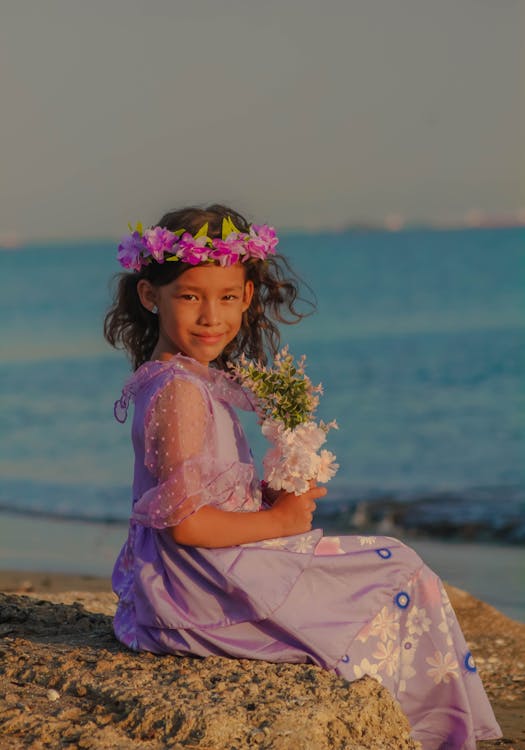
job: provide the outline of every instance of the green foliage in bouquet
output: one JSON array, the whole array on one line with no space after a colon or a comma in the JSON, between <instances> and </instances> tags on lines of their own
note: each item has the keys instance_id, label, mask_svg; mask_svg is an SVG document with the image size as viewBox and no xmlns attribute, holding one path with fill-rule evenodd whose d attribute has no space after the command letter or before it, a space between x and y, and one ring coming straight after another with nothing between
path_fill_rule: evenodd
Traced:
<instances>
[{"instance_id":1,"label":"green foliage in bouquet","mask_svg":"<svg viewBox=\"0 0 525 750\"><path fill-rule=\"evenodd\" d=\"M232 370L238 380L256 396L258 403L258 410L261 420L272 419L283 424L285 428L293 429L299 425L311 421L319 401L318 394L322 393L322 385L313 386L304 369L306 359L304 355L295 363L294 358L285 346L276 356L272 367L265 367L258 363L249 362L244 356L240 358L239 364L233 365Z\"/></svg>"}]
</instances>

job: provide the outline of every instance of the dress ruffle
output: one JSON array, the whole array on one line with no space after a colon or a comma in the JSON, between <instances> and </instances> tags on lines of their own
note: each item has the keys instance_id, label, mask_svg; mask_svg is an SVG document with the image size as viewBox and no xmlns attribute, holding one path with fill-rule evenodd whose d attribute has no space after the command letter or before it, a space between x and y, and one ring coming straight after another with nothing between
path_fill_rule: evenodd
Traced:
<instances>
[{"instance_id":1,"label":"dress ruffle","mask_svg":"<svg viewBox=\"0 0 525 750\"><path fill-rule=\"evenodd\" d=\"M135 502L131 515L132 520L153 528L160 529L176 525L207 504L224 510L254 511L260 509L260 493L253 465L234 462L228 466L212 459L198 456L178 466L167 481L155 486L148 490Z\"/></svg>"}]
</instances>

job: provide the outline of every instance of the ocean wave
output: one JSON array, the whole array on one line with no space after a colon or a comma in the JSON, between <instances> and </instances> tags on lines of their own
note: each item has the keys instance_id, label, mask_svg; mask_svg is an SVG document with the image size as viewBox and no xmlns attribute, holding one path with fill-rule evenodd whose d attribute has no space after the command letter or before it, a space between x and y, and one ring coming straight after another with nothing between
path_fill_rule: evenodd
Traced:
<instances>
[{"instance_id":1,"label":"ocean wave","mask_svg":"<svg viewBox=\"0 0 525 750\"><path fill-rule=\"evenodd\" d=\"M319 502L313 523L331 533L387 534L392 536L427 537L473 541L496 541L525 546L525 493L522 486L502 486L472 487L454 491L422 490L395 491L377 488L334 487L330 499ZM125 524L129 516L130 490L126 487L105 488L82 485L64 485L12 480L0 488L0 512L30 517L110 524Z\"/></svg>"},{"instance_id":2,"label":"ocean wave","mask_svg":"<svg viewBox=\"0 0 525 750\"><path fill-rule=\"evenodd\" d=\"M494 541L525 545L525 493L521 486L468 487L460 491L425 491L391 492L369 491L349 499L342 496L318 505L317 520L327 529L347 533L377 533L397 536L404 535L468 541Z\"/></svg>"}]
</instances>

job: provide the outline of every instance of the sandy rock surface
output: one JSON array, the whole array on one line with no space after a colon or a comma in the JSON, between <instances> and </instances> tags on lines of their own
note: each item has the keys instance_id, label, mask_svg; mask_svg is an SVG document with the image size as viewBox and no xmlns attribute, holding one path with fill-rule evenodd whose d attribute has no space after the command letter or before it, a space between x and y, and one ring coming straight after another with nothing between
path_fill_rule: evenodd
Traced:
<instances>
[{"instance_id":1,"label":"sandy rock surface","mask_svg":"<svg viewBox=\"0 0 525 750\"><path fill-rule=\"evenodd\" d=\"M112 635L111 618L116 603L111 592L31 593L27 596L0 593L0 748L54 748L67 747L113 749L205 748L209 750L256 748L282 750L320 750L336 748L349 750L414 750L420 746L409 738L409 725L398 705L383 687L368 677L350 684L316 667L217 658L197 659L131 653L119 645ZM519 731L519 715L524 716L525 626L508 619L466 593L448 589L492 701L509 711L509 730L504 739L480 744L480 748L514 750L525 747L525 731Z\"/></svg>"}]
</instances>

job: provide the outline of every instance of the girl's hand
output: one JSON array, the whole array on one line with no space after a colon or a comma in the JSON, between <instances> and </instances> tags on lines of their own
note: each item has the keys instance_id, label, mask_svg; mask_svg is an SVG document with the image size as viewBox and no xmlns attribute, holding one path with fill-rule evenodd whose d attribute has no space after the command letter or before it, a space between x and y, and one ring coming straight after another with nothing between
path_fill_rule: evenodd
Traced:
<instances>
[{"instance_id":1,"label":"girl's hand","mask_svg":"<svg viewBox=\"0 0 525 750\"><path fill-rule=\"evenodd\" d=\"M303 494L299 495L282 491L278 493L277 498L268 512L273 514L280 525L281 531L280 536L290 536L303 533L309 531L312 526L313 513L316 508L316 500L326 495L327 491L325 487L314 486Z\"/></svg>"}]
</instances>

